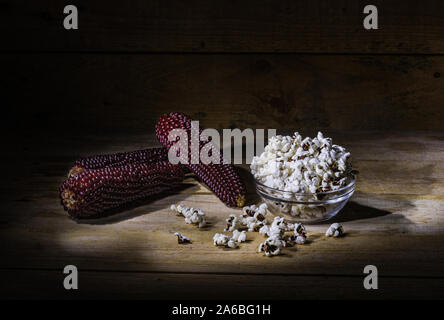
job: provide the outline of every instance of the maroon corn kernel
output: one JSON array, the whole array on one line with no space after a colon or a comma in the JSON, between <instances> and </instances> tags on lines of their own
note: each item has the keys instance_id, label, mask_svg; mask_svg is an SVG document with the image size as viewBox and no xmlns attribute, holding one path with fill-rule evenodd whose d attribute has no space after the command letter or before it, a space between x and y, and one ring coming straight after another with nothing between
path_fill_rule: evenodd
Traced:
<instances>
[{"instance_id":1,"label":"maroon corn kernel","mask_svg":"<svg viewBox=\"0 0 444 320\"><path fill-rule=\"evenodd\" d=\"M117 208L134 201L172 189L177 186L183 181L184 173L180 166L171 164L167 161L162 161L152 164L140 162L127 164L122 166L114 166L96 169L85 169L80 173L66 180L62 185L60 189L60 196L62 204L71 216L75 218L84 218L92 216L96 216L111 209Z\"/></svg>"},{"instance_id":2,"label":"maroon corn kernel","mask_svg":"<svg viewBox=\"0 0 444 320\"><path fill-rule=\"evenodd\" d=\"M191 160L188 164L183 164L187 167L203 181L216 195L224 203L229 206L236 207L234 206L242 207L245 202L246 189L244 184L233 165L229 164L224 164L222 154L220 154L220 164L191 164ZM191 123L192 119L181 113L170 113L162 116L156 126L156 133L157 137L163 146L168 150L177 142L168 140L169 132L174 129L183 129L187 130L189 145L191 141ZM199 151L206 144L200 140L199 147ZM189 147L188 159L191 159L191 151ZM200 128L199 133L203 132Z\"/></svg>"},{"instance_id":3,"label":"maroon corn kernel","mask_svg":"<svg viewBox=\"0 0 444 320\"><path fill-rule=\"evenodd\" d=\"M97 169L110 166L111 167L121 166L133 163L144 162L148 164L152 164L160 161L164 161L168 160L168 154L166 148L160 147L162 148L153 148L113 154L97 155L83 158L76 161L73 168L68 172L68 177L71 177L82 172L85 169Z\"/></svg>"}]
</instances>

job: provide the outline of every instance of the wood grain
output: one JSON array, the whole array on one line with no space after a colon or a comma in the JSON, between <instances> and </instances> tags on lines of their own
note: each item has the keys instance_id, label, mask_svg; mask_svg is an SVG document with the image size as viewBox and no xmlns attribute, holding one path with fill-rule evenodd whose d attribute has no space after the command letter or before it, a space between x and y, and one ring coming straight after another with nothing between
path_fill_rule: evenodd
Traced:
<instances>
[{"instance_id":1,"label":"wood grain","mask_svg":"<svg viewBox=\"0 0 444 320\"><path fill-rule=\"evenodd\" d=\"M146 1L140 0L128 2L108 1L105 5L98 1L75 1L79 11L79 30L67 31L63 27L65 1L41 1L35 2L11 0L2 0L0 14L2 25L0 32L3 44L0 50L4 52L17 50L30 51L74 51L89 52L93 51L134 52L280 52L323 53L444 53L444 11L442 0L426 0L419 2L413 0L373 1L379 11L379 30L369 30L363 29L363 9L369 3L363 0L355 1L348 0L274 1L269 0L219 1L194 0L185 2L166 0Z\"/></svg>"},{"instance_id":2,"label":"wood grain","mask_svg":"<svg viewBox=\"0 0 444 320\"><path fill-rule=\"evenodd\" d=\"M302 276L288 276L270 275L266 276L250 275L229 275L145 273L111 272L97 272L85 270L79 270L79 289L67 291L62 286L64 276L61 270L42 271L38 270L8 270L2 272L0 296L3 299L99 299L173 299L185 301L189 299L210 300L242 300L255 299L267 300L280 299L346 299L352 297L356 299L439 299L443 297L436 293L441 291L444 284L444 279L400 278L382 277L379 281L380 289L368 291L363 288L363 281L362 277ZM18 279L13 282L6 279Z\"/></svg>"},{"instance_id":3,"label":"wood grain","mask_svg":"<svg viewBox=\"0 0 444 320\"><path fill-rule=\"evenodd\" d=\"M6 114L2 119L2 130L36 134L36 132L89 133L97 134L119 132L125 134L129 132L152 133L160 114L171 111L182 111L200 120L204 126L215 128L264 128L295 129L307 132L321 130L442 130L444 110L441 106L444 92L440 73L444 70L444 56L436 56L276 55L147 55L106 54L90 55L74 54L37 55L16 54L0 56L0 64L5 66L6 74L0 81L5 93L3 104Z\"/></svg>"},{"instance_id":4,"label":"wood grain","mask_svg":"<svg viewBox=\"0 0 444 320\"><path fill-rule=\"evenodd\" d=\"M64 1L0 0L1 42L0 55L2 99L2 178L0 182L0 271L0 298L148 298L153 299L238 298L442 298L444 293L444 215L444 145L443 122L444 18L444 2L436 0L372 1L379 9L379 30L367 31L362 27L364 0L277 1L266 0L226 1L107 1L78 1L80 30L67 31L62 28ZM336 240L323 236L328 224L308 226L308 245L286 249L284 255L270 259L254 252L263 237L249 232L249 241L236 250L216 249L210 241L214 233L223 231L226 216L239 211L226 208L205 188L190 176L180 192L151 200L109 218L79 223L69 219L59 203L57 190L76 157L157 146L153 127L161 113L181 110L200 120L204 126L215 128L278 128L283 134L295 129L310 136L320 129L351 151L355 167L360 171L355 196L334 220L343 223L347 236ZM211 226L199 231L168 210L169 204L180 202L206 210ZM62 267L71 263L80 268L80 291L70 293L62 289ZM380 289L371 293L362 288L363 268L370 263L379 268ZM248 183L248 202L258 202L246 165L240 171ZM172 234L177 230L193 238L191 245L179 246Z\"/></svg>"},{"instance_id":5,"label":"wood grain","mask_svg":"<svg viewBox=\"0 0 444 320\"><path fill-rule=\"evenodd\" d=\"M9 161L11 168L27 168L23 171L11 169L14 175L5 174L1 191L0 242L9 244L1 247L0 270L21 279L14 289L7 283L0 295L23 296L25 290L30 295L43 285L45 297L55 297L60 290L60 271L66 264L74 264L84 273L82 298L100 294L104 297L116 297L119 292L125 297L180 297L177 288L182 288L192 298L201 298L201 288L215 288L214 294L207 297L225 296L234 282L238 296L251 292L252 297L263 297L263 292L271 292L278 297L287 297L278 292L285 283L289 285L288 294L296 293L300 287L312 286L300 298L326 297L331 298L354 297L358 298L387 297L412 298L441 297L444 291L442 271L444 267L444 235L442 158L444 151L444 136L442 132L390 134L386 133L343 132L333 135L336 140L351 150L359 170L358 189L352 200L334 220L344 224L347 235L340 239L327 238L323 235L329 223L308 226L308 245L285 249L285 255L269 259L255 252L263 237L256 233L248 233L249 241L236 250L226 250L214 247L211 240L214 233L223 231L227 215L239 212L226 207L213 195L191 178L185 182L190 186L181 192L148 202L141 206L108 218L80 223L69 219L59 204L57 190L72 162L80 155L135 149L155 141L152 135L60 137L54 136L47 139L43 145L39 145L40 137L36 136L25 144L7 148L3 160ZM207 213L211 225L203 231L187 224L168 209L170 204L179 202L202 209ZM378 265L383 290L372 296L362 289L363 267L368 264ZM178 230L193 239L193 244L180 246L173 235ZM26 156L11 162L15 150L27 146ZM249 202L258 201L249 181Z\"/></svg>"}]
</instances>

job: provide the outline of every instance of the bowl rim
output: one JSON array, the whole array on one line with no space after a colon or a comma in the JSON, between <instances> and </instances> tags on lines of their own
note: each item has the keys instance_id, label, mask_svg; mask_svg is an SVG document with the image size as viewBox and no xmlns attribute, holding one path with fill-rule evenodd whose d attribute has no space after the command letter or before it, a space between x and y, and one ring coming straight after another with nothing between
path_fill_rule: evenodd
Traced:
<instances>
[{"instance_id":1,"label":"bowl rim","mask_svg":"<svg viewBox=\"0 0 444 320\"><path fill-rule=\"evenodd\" d=\"M310 193L306 193L287 191L267 186L260 182L253 176L255 183L256 184L270 190L275 191L286 193L290 193L294 195L301 196L321 195L325 195L339 193L350 188L354 186L356 182L356 175L352 173L351 173L345 177L350 178L351 178L351 181L346 185L336 190L334 190L323 192Z\"/></svg>"}]
</instances>

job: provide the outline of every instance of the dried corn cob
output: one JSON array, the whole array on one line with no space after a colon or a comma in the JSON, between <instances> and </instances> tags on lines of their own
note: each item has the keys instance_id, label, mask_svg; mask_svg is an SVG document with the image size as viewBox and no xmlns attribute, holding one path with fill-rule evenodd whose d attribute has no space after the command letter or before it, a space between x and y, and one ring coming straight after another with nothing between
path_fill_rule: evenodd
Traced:
<instances>
[{"instance_id":1,"label":"dried corn cob","mask_svg":"<svg viewBox=\"0 0 444 320\"><path fill-rule=\"evenodd\" d=\"M60 195L62 204L71 216L78 218L82 218L100 215L108 210L120 207L133 201L138 200L168 190L170 190L177 186L183 181L184 173L180 166L171 164L167 161L163 161L152 164L139 162L116 167L108 167L97 169L87 169L65 181L60 188Z\"/></svg>"},{"instance_id":2,"label":"dried corn cob","mask_svg":"<svg viewBox=\"0 0 444 320\"><path fill-rule=\"evenodd\" d=\"M246 189L244 184L233 165L223 163L222 155L219 155L220 159L220 164L192 164L190 160L188 164L184 164L195 174L217 195L222 202L229 206L233 206L243 207L245 200ZM185 129L188 135L188 141L191 142L191 123L192 119L181 113L171 113L162 116L156 126L156 133L157 137L163 146L169 150L177 141L168 141L169 132L174 129ZM200 141L199 151L205 143ZM188 159L192 157L190 147L189 150ZM199 133L203 132L200 128ZM197 155L193 155L195 158Z\"/></svg>"},{"instance_id":3,"label":"dried corn cob","mask_svg":"<svg viewBox=\"0 0 444 320\"><path fill-rule=\"evenodd\" d=\"M121 166L133 163L142 162L149 164L155 163L159 161L166 161L168 158L167 150L162 147L160 148L154 148L121 153L101 155L96 155L80 159L76 161L73 168L68 172L68 177L71 177L82 172L85 169L96 169L103 168L109 166L115 167L116 166Z\"/></svg>"}]
</instances>

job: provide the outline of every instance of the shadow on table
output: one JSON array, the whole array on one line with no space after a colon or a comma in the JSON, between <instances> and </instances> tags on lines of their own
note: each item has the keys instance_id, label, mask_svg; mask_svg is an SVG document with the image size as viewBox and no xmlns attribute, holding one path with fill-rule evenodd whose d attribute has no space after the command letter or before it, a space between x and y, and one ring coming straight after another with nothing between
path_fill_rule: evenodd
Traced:
<instances>
[{"instance_id":1,"label":"shadow on table","mask_svg":"<svg viewBox=\"0 0 444 320\"><path fill-rule=\"evenodd\" d=\"M337 222L344 222L356 220L374 218L383 216L393 213L390 211L362 205L354 201L350 201L337 215L328 221L332 223Z\"/></svg>"},{"instance_id":2,"label":"shadow on table","mask_svg":"<svg viewBox=\"0 0 444 320\"><path fill-rule=\"evenodd\" d=\"M366 219L382 217L390 215L395 212L405 212L415 207L411 201L401 196L378 194L369 194L360 192L356 192L352 199L346 205L337 215L329 220L329 222L343 222ZM238 171L246 185L248 197L245 205L257 204L263 201L256 192L254 178L246 166L238 167ZM428 165L418 169L410 170L410 174L414 175L419 172L426 177L432 186L435 180L431 178L434 166ZM390 170L391 175L398 176L406 175L406 169L403 167L399 168L394 166ZM392 215L396 219L408 219L403 215L396 215Z\"/></svg>"},{"instance_id":3,"label":"shadow on table","mask_svg":"<svg viewBox=\"0 0 444 320\"><path fill-rule=\"evenodd\" d=\"M167 193L163 193L139 200L112 210L108 210L100 215L81 219L77 219L71 218L75 221L80 224L101 225L117 223L150 213L150 211L147 211L145 206L149 205L156 201L160 200L169 196L170 195L176 195L175 201L179 202L183 200L189 196L189 194L181 193L177 193L192 187L196 184L184 183Z\"/></svg>"},{"instance_id":4,"label":"shadow on table","mask_svg":"<svg viewBox=\"0 0 444 320\"><path fill-rule=\"evenodd\" d=\"M414 207L414 204L410 201L406 199L398 197L394 198L393 196L389 197L382 195L365 194L357 191L355 195L337 215L328 221L332 223L337 222L342 222L381 217L392 214L394 210L398 211L406 211ZM238 171L246 185L248 195L246 205L257 204L262 202L260 196L256 193L254 179L248 169L242 167L238 167ZM385 208L392 208L394 209L391 211ZM397 217L402 218L402 216L398 216ZM371 203L373 205L367 205Z\"/></svg>"},{"instance_id":5,"label":"shadow on table","mask_svg":"<svg viewBox=\"0 0 444 320\"><path fill-rule=\"evenodd\" d=\"M393 213L393 211L400 212L404 212L416 206L413 203L407 199L398 197L379 195L374 195L359 193L357 193L353 200L349 201L343 209L334 217L329 220L329 222L343 222L387 216ZM405 217L401 215L394 215L400 219L405 219ZM367 205L367 203L372 203L372 206ZM381 209L383 208L391 208L389 209Z\"/></svg>"}]
</instances>

